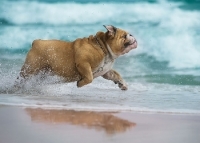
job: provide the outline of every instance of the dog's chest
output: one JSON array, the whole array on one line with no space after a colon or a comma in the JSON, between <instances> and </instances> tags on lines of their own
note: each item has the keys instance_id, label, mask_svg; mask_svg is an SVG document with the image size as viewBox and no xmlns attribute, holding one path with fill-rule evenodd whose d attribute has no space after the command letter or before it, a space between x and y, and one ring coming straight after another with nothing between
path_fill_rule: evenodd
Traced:
<instances>
[{"instance_id":1,"label":"dog's chest","mask_svg":"<svg viewBox=\"0 0 200 143\"><path fill-rule=\"evenodd\" d=\"M111 69L112 69L114 62L115 61L107 57L105 57L101 63L99 65L93 72L93 77L95 78L99 76L102 76L103 75Z\"/></svg>"}]
</instances>

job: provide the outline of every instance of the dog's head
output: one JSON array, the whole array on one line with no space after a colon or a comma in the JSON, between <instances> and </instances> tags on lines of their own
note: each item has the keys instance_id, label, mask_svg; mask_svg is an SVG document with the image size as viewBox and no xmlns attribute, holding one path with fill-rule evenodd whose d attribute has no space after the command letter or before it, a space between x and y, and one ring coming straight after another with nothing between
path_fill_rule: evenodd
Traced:
<instances>
[{"instance_id":1,"label":"dog's head","mask_svg":"<svg viewBox=\"0 0 200 143\"><path fill-rule=\"evenodd\" d=\"M137 48L137 42L135 38L129 33L121 29L115 27L111 25L105 26L105 25L103 26L107 29L106 36L106 40L107 44L111 51L109 52L111 52L117 57L124 54L129 52L131 50Z\"/></svg>"}]
</instances>

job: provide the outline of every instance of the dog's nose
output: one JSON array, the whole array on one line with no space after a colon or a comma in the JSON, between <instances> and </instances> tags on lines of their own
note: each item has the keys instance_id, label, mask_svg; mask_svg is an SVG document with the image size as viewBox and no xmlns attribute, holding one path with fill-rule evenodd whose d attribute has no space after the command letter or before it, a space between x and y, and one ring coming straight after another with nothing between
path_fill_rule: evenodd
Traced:
<instances>
[{"instance_id":1,"label":"dog's nose","mask_svg":"<svg viewBox=\"0 0 200 143\"><path fill-rule=\"evenodd\" d=\"M137 42L135 37L132 36L132 40L135 42Z\"/></svg>"},{"instance_id":2,"label":"dog's nose","mask_svg":"<svg viewBox=\"0 0 200 143\"><path fill-rule=\"evenodd\" d=\"M133 37L132 34L130 34L128 35Z\"/></svg>"}]
</instances>

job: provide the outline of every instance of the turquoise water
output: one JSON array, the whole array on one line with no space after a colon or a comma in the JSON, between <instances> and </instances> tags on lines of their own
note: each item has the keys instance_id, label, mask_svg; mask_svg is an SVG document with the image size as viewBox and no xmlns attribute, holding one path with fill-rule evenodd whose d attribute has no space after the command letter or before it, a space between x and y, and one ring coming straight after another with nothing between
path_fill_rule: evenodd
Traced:
<instances>
[{"instance_id":1,"label":"turquoise water","mask_svg":"<svg viewBox=\"0 0 200 143\"><path fill-rule=\"evenodd\" d=\"M0 98L0 104L16 105L23 106L36 106L83 109L124 110L187 113L200 113L200 27L200 1L196 0L162 0L158 1L154 0L126 0L122 2L114 0L110 1L105 0L101 1L83 0L68 1L60 0L20 0L16 1L12 0L1 0L0 3ZM24 89L17 92L12 93L12 87L16 78L25 59L26 54L30 48L31 44L34 39L57 39L71 41L80 37L86 37L94 34L98 31L105 31L103 25L111 24L117 27L127 30L135 36L138 42L138 48L119 58L116 62L114 68L120 72L129 85L129 90L124 92L120 91L114 84L101 78L96 79L92 84L80 89L76 88L75 83L65 84L51 84L60 79L58 77L49 77L44 81L38 81L37 77L28 82Z\"/></svg>"}]
</instances>

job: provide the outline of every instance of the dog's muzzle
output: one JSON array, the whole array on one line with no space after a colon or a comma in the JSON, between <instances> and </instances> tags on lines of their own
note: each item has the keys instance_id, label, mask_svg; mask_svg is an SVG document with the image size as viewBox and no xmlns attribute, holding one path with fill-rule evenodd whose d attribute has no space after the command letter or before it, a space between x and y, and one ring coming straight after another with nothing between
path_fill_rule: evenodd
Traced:
<instances>
[{"instance_id":1,"label":"dog's muzzle","mask_svg":"<svg viewBox=\"0 0 200 143\"><path fill-rule=\"evenodd\" d=\"M132 45L138 42L137 41L136 38L133 42L131 41L124 44L124 47L127 48L127 47Z\"/></svg>"}]
</instances>

